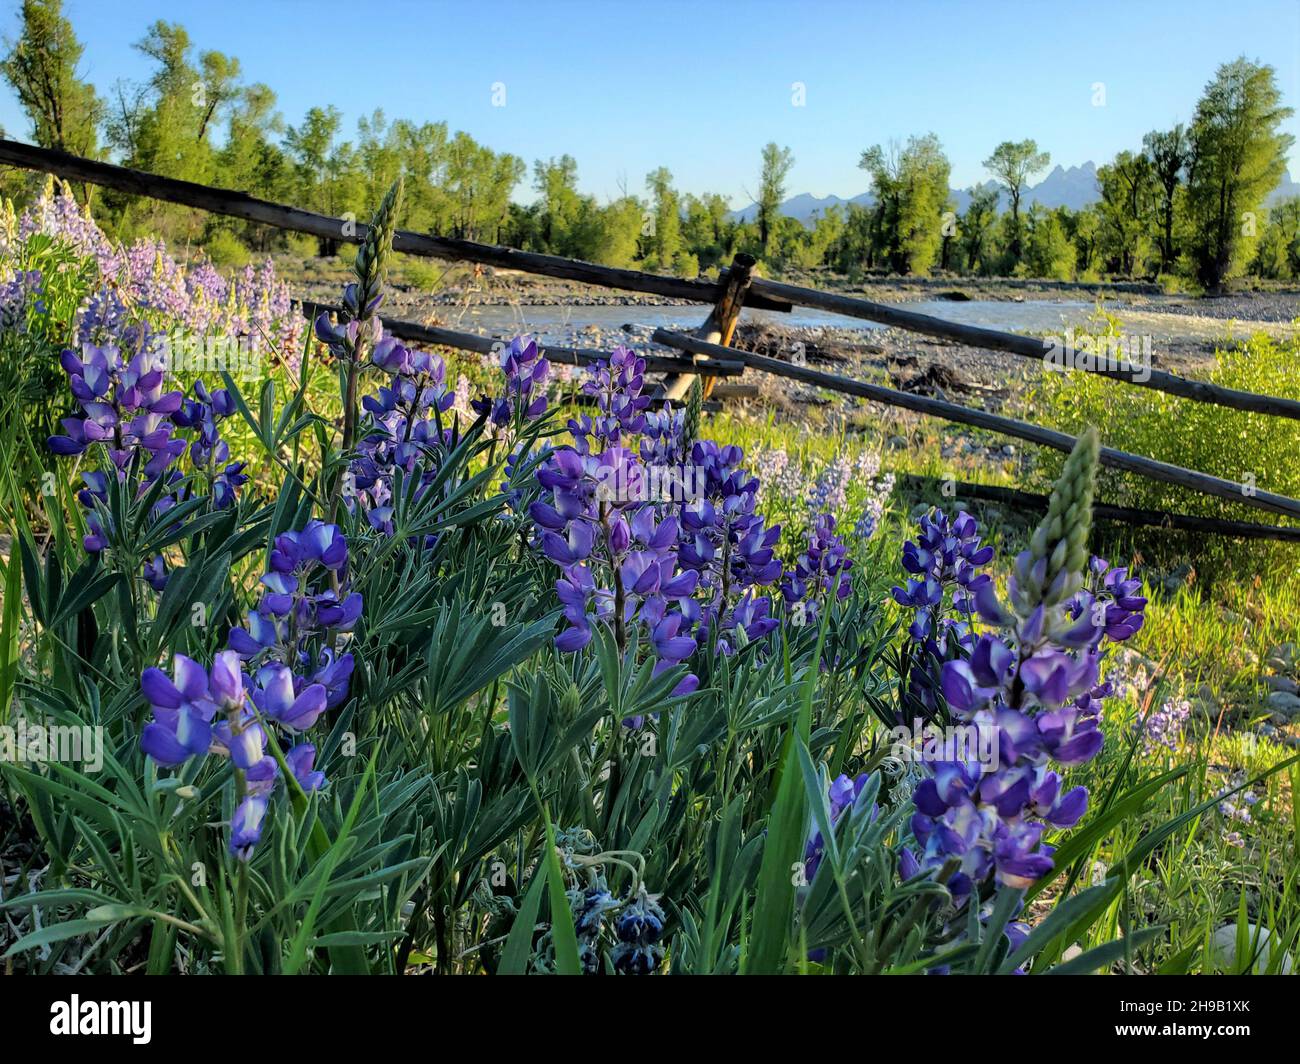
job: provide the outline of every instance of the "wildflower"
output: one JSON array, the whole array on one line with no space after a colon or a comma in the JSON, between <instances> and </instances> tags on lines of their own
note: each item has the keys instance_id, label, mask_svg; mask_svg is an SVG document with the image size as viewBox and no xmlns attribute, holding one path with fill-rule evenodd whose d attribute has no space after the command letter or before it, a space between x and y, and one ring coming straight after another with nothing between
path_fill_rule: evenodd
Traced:
<instances>
[{"instance_id":1,"label":"wildflower","mask_svg":"<svg viewBox=\"0 0 1300 1064\"><path fill-rule=\"evenodd\" d=\"M1048 514L1015 564L1004 607L988 579L970 575L992 555L990 549L978 547L973 521L963 515L940 535L941 522L927 521L921 542L905 546L904 567L929 579L948 578L961 589L953 604L998 631L977 636L968 627L961 630L962 655L942 662L940 686L951 713L960 720L997 731L999 756L997 765L960 761L931 764L931 776L917 788L913 832L922 849L919 866L932 870L955 858L959 867L948 886L960 901L991 874L1008 887L1027 887L1052 867L1051 850L1041 842L1047 827L1065 828L1077 822L1087 808L1087 791L1080 786L1065 792L1052 764L1076 765L1095 757L1103 742L1092 700L1097 685L1100 642L1108 636L1102 617L1091 609L1083 573L1098 443L1094 431L1081 437L1053 493ZM918 629L924 636L935 630L936 612ZM896 588L896 599L915 597Z\"/></svg>"},{"instance_id":2,"label":"wildflower","mask_svg":"<svg viewBox=\"0 0 1300 1064\"><path fill-rule=\"evenodd\" d=\"M636 896L615 918L615 933L618 941L610 955L616 972L631 975L650 975L659 967L664 955L663 947L658 944L663 931L665 915L658 903L659 895L649 895L642 883Z\"/></svg>"},{"instance_id":3,"label":"wildflower","mask_svg":"<svg viewBox=\"0 0 1300 1064\"><path fill-rule=\"evenodd\" d=\"M816 622L820 603L832 604L847 597L851 590L851 580L848 574L853 566L847 547L837 534L834 514L824 513L816 516L809 532L807 547L799 556L793 569L787 571L781 588L787 605L793 606L802 605L806 621Z\"/></svg>"},{"instance_id":4,"label":"wildflower","mask_svg":"<svg viewBox=\"0 0 1300 1064\"><path fill-rule=\"evenodd\" d=\"M476 413L487 416L494 426L502 427L525 420L534 420L542 416L548 407L544 389L550 366L548 360L541 357L537 343L534 339L517 336L502 348L499 358L499 366L505 377L505 389L503 394L495 399L483 398L472 401L470 406Z\"/></svg>"},{"instance_id":5,"label":"wildflower","mask_svg":"<svg viewBox=\"0 0 1300 1064\"><path fill-rule=\"evenodd\" d=\"M852 806L862 792L870 777L864 773L853 779L844 774L838 775L828 786L828 796L832 829L837 824L844 811ZM814 879L824 853L825 842L819 828L814 827L805 845L803 868L804 876L809 883Z\"/></svg>"},{"instance_id":6,"label":"wildflower","mask_svg":"<svg viewBox=\"0 0 1300 1064\"><path fill-rule=\"evenodd\" d=\"M1170 699L1163 702L1159 709L1147 715L1144 724L1139 725L1143 732L1143 753L1149 756L1159 747L1176 750L1184 728L1191 714L1191 702L1185 699Z\"/></svg>"}]
</instances>

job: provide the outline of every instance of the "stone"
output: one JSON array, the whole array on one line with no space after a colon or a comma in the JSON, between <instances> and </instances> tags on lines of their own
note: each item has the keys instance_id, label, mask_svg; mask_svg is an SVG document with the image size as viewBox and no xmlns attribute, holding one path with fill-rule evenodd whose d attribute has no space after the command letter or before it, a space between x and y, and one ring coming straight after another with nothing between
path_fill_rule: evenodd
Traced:
<instances>
[{"instance_id":1,"label":"stone","mask_svg":"<svg viewBox=\"0 0 1300 1064\"><path fill-rule=\"evenodd\" d=\"M907 441L903 436L897 435L891 435L886 442L886 446L891 450L897 450L907 448Z\"/></svg>"},{"instance_id":2,"label":"stone","mask_svg":"<svg viewBox=\"0 0 1300 1064\"><path fill-rule=\"evenodd\" d=\"M1293 642L1276 645L1268 651L1267 658L1276 659L1294 666L1300 660L1300 645Z\"/></svg>"},{"instance_id":3,"label":"stone","mask_svg":"<svg viewBox=\"0 0 1300 1064\"><path fill-rule=\"evenodd\" d=\"M1264 678L1266 685L1271 691L1288 693L1294 695L1300 692L1300 686L1296 681L1284 676L1271 675Z\"/></svg>"},{"instance_id":4,"label":"stone","mask_svg":"<svg viewBox=\"0 0 1300 1064\"><path fill-rule=\"evenodd\" d=\"M1268 695L1266 702L1271 711L1291 718L1300 712L1300 696L1286 691L1274 691Z\"/></svg>"},{"instance_id":5,"label":"stone","mask_svg":"<svg viewBox=\"0 0 1300 1064\"><path fill-rule=\"evenodd\" d=\"M1007 444L1002 447L1002 455L1009 457L1013 457L1017 453L1015 445Z\"/></svg>"},{"instance_id":6,"label":"stone","mask_svg":"<svg viewBox=\"0 0 1300 1064\"><path fill-rule=\"evenodd\" d=\"M1234 922L1222 926L1215 931L1210 944L1207 967L1212 971L1237 973L1249 957L1243 957L1239 963L1237 957L1238 924ZM1249 955L1256 957L1252 966L1255 974L1264 974L1272 970L1272 933L1268 930L1247 922L1245 930ZM1292 973L1293 963L1290 953L1283 953L1277 971L1287 976Z\"/></svg>"}]
</instances>

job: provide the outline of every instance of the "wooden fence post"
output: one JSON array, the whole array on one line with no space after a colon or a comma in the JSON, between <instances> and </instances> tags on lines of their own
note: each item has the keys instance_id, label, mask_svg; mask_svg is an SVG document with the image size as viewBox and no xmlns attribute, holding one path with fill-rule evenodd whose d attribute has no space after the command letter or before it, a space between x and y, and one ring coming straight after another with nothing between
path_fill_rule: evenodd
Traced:
<instances>
[{"instance_id":1,"label":"wooden fence post","mask_svg":"<svg viewBox=\"0 0 1300 1064\"><path fill-rule=\"evenodd\" d=\"M748 254L737 254L726 277L721 294L704 323L695 332L695 337L709 343L729 346L750 284L756 260ZM662 398L680 402L688 393L696 374L675 373L666 377L662 385ZM706 377L703 384L703 396L707 399L713 390L714 378Z\"/></svg>"}]
</instances>

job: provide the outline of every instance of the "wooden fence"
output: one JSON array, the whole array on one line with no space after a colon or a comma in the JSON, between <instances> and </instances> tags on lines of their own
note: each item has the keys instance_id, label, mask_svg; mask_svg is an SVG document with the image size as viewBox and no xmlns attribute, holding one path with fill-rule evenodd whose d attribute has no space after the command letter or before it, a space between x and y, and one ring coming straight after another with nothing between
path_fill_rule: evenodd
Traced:
<instances>
[{"instance_id":1,"label":"wooden fence","mask_svg":"<svg viewBox=\"0 0 1300 1064\"><path fill-rule=\"evenodd\" d=\"M709 317L693 336L658 328L651 339L682 354L648 356L648 368L668 373L663 392L671 397L682 395L692 376L736 377L747 367L863 399L982 428L1039 445L1069 451L1075 439L1067 434L985 411L863 382L728 346L742 307L788 312L796 305L893 326L905 330L1044 362L1050 349L1040 339L962 324L853 296L782 283L752 276L753 261L740 255L716 282L674 278L493 245L398 230L394 235L393 248L408 254L467 262L710 305ZM363 224L257 199L244 193L176 180L12 141L0 140L0 162L283 229L345 242L362 242L368 228ZM1104 364L1083 369L1128 384L1241 411L1300 419L1300 401L1231 389L1157 370ZM1300 518L1300 501L1139 455L1103 447L1101 460L1105 465L1268 512ZM496 340L467 333L387 319L386 326L398 337L489 354ZM1224 522L1225 534L1262 535L1273 529L1282 538L1294 538L1295 528ZM556 361L583 364L596 361L603 353L563 347L547 350Z\"/></svg>"}]
</instances>

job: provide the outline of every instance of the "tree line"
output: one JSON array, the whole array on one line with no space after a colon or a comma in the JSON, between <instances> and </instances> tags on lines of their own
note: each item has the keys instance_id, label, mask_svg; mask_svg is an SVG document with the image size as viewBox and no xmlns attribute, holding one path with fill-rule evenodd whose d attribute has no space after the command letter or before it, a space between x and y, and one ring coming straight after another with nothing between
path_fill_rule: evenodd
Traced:
<instances>
[{"instance_id":1,"label":"tree line","mask_svg":"<svg viewBox=\"0 0 1300 1064\"><path fill-rule=\"evenodd\" d=\"M867 148L858 163L870 180L870 202L820 212L807 224L780 213L794 156L774 142L762 148L753 217L737 218L724 195L681 192L667 167L646 174L644 185L603 203L579 190L577 162L568 154L532 162L492 149L444 122L391 120L380 110L361 119L349 137L334 106L312 107L296 126L285 123L269 85L245 83L237 57L197 48L180 24L155 21L136 46L152 63L145 83L116 82L104 94L78 74L83 49L58 0L22 0L19 34L5 46L0 72L18 96L38 143L172 177L226 187L335 216L362 216L399 174L405 178L401 227L689 277L718 268L738 252L751 253L773 271L828 269L855 277L873 273L1009 276L1070 279L1183 277L1209 290L1247 272L1266 278L1300 280L1300 197L1264 205L1279 182L1293 138L1281 129L1293 111L1283 105L1273 68L1240 58L1219 67L1187 124L1156 131L1097 170L1099 199L1080 210L1025 205L1027 187L1052 161L1031 139L999 143L983 163L993 180L970 190L966 210L957 212L949 184L951 166L933 132ZM230 262L298 240L262 227L155 202L84 188L105 228L123 238L155 233L175 242L200 243L217 261ZM525 205L514 198L526 181L536 196ZM317 253L332 254L331 241L321 241Z\"/></svg>"}]
</instances>

